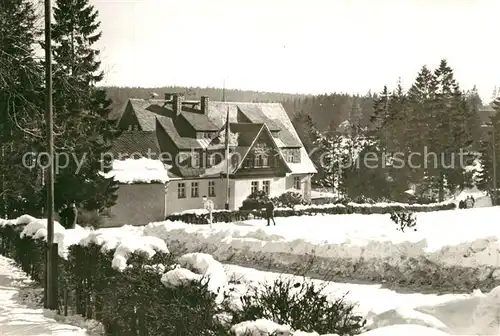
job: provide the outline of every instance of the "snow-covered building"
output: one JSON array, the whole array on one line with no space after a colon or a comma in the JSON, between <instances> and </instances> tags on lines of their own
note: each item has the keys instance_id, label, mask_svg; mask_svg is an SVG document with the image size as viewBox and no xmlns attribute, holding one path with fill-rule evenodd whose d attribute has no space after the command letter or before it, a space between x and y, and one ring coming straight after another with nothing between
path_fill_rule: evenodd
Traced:
<instances>
[{"instance_id":1,"label":"snow-covered building","mask_svg":"<svg viewBox=\"0 0 500 336\"><path fill-rule=\"evenodd\" d=\"M117 126L125 132L114 142L113 153L118 159L145 157L160 161L169 166L169 180L164 187L164 215L202 207L202 195L213 201L216 209L224 209L226 201L226 177L229 172L229 209L237 209L251 192L257 190L266 190L272 198L290 190L301 193L306 199L310 199L311 189L311 175L317 172L290 120L282 105L278 103L247 103L210 101L207 96L198 101L186 101L182 94L166 94L164 100L152 99L130 99L117 121ZM147 203L158 204L158 193L137 189L131 197L138 203ZM226 160L225 149L225 128L228 115L230 160ZM142 188L149 188L145 184Z\"/></svg>"}]
</instances>

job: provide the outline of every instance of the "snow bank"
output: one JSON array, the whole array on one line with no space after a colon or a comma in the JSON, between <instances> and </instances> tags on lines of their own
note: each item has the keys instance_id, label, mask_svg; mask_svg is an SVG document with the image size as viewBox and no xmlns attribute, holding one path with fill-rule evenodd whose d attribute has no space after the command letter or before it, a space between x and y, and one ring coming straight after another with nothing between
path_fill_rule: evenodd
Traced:
<instances>
[{"instance_id":1,"label":"snow bank","mask_svg":"<svg viewBox=\"0 0 500 336\"><path fill-rule=\"evenodd\" d=\"M218 302L222 302L224 295L224 290L227 285L228 281L225 270L222 264L214 259L211 255L200 253L190 253L182 256L178 259L178 267L165 273L162 277L161 282L167 287L173 287L187 282L198 281L206 281L208 289L218 295L217 300Z\"/></svg>"},{"instance_id":2,"label":"snow bank","mask_svg":"<svg viewBox=\"0 0 500 336\"><path fill-rule=\"evenodd\" d=\"M254 321L246 321L235 325L231 328L231 332L236 336L268 336L275 335L286 336L293 335L291 328L287 326L280 325L274 322L264 319L259 319Z\"/></svg>"},{"instance_id":3,"label":"snow bank","mask_svg":"<svg viewBox=\"0 0 500 336\"><path fill-rule=\"evenodd\" d=\"M316 332L293 331L289 326L285 325L281 325L269 320L265 319L258 319L253 321L247 321L234 325L231 329L232 334L235 336L339 336L336 334L325 334L321 335Z\"/></svg>"},{"instance_id":4,"label":"snow bank","mask_svg":"<svg viewBox=\"0 0 500 336\"><path fill-rule=\"evenodd\" d=\"M127 267L127 262L130 256L134 253L145 253L148 259L152 258L157 252L169 253L165 241L160 239L156 237L144 236L140 236L138 237L128 237L122 240L118 246L115 251L114 256L112 263L112 267L117 270L122 271Z\"/></svg>"},{"instance_id":5,"label":"snow bank","mask_svg":"<svg viewBox=\"0 0 500 336\"><path fill-rule=\"evenodd\" d=\"M424 326L445 332L449 332L449 328L441 321L436 317L420 312L408 307L401 307L389 310L381 314L374 316L366 328L373 329L400 324L411 324Z\"/></svg>"},{"instance_id":6,"label":"snow bank","mask_svg":"<svg viewBox=\"0 0 500 336\"><path fill-rule=\"evenodd\" d=\"M168 170L160 160L154 160L146 158L142 158L138 159L113 160L111 172L100 174L106 177L114 177L116 181L126 184L141 183L164 183L169 180L167 172Z\"/></svg>"},{"instance_id":7,"label":"snow bank","mask_svg":"<svg viewBox=\"0 0 500 336\"><path fill-rule=\"evenodd\" d=\"M499 248L500 226L490 224L491 219L500 217L500 208L493 207L473 209L417 213L417 232L399 232L388 214L360 215L338 215L278 218L276 227L264 227L265 223L261 220L249 220L240 225L225 223L215 224L212 229L205 225L194 225L169 221L148 224L143 233L165 239L170 249L183 253L201 251L211 254L219 261L253 267L265 264L270 265L276 270L290 273L304 271L304 265L309 265L308 271L315 274L332 276L337 279L354 280L388 281L415 286L437 286L455 290L459 289L472 290L471 284L476 284L481 290L490 290L500 278L500 253Z\"/></svg>"},{"instance_id":8,"label":"snow bank","mask_svg":"<svg viewBox=\"0 0 500 336\"><path fill-rule=\"evenodd\" d=\"M399 336L403 335L408 336L449 336L449 334L442 331L431 328L418 325L406 324L402 324L400 325L393 325L380 328L376 329L363 333L357 336Z\"/></svg>"},{"instance_id":9,"label":"snow bank","mask_svg":"<svg viewBox=\"0 0 500 336\"><path fill-rule=\"evenodd\" d=\"M54 242L58 244L58 250L59 254L62 258L66 259L68 255L68 250L70 246L75 245L87 246L92 243L101 246L101 250L105 252L116 248L112 264L113 268L122 272L127 266L128 258L134 253L144 253L150 258L158 252L169 253L165 240L156 237L143 235L142 229L127 225L120 228L94 230L90 228L83 228L78 225L73 229L66 229L57 222L54 222ZM34 218L28 215L24 215L14 220L3 221L1 225L17 225L26 224L20 235L22 237L31 237L34 239L47 239L47 220Z\"/></svg>"}]
</instances>

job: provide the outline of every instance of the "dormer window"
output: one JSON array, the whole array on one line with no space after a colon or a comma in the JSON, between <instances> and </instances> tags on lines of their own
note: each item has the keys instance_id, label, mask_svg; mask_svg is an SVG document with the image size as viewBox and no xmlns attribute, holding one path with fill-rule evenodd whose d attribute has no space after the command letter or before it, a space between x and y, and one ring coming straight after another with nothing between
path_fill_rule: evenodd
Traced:
<instances>
[{"instance_id":1,"label":"dormer window","mask_svg":"<svg viewBox=\"0 0 500 336\"><path fill-rule=\"evenodd\" d=\"M199 168L200 166L200 157L199 153L196 153L196 152L192 154L192 167L195 168Z\"/></svg>"},{"instance_id":2,"label":"dormer window","mask_svg":"<svg viewBox=\"0 0 500 336\"><path fill-rule=\"evenodd\" d=\"M254 160L254 166L257 167L261 167L262 163L262 155L258 154L260 155L255 155Z\"/></svg>"},{"instance_id":3,"label":"dormer window","mask_svg":"<svg viewBox=\"0 0 500 336\"><path fill-rule=\"evenodd\" d=\"M208 153L207 159L207 163L208 167L212 167L212 166L216 165L216 155L212 153L210 153L209 155Z\"/></svg>"}]
</instances>

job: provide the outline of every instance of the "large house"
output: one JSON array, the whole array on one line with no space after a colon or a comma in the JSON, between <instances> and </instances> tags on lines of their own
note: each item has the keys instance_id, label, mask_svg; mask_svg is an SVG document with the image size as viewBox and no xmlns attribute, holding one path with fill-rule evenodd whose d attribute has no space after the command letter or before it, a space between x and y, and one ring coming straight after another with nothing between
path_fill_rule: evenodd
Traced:
<instances>
[{"instance_id":1,"label":"large house","mask_svg":"<svg viewBox=\"0 0 500 336\"><path fill-rule=\"evenodd\" d=\"M165 94L165 99L130 99L117 122L118 127L125 131L115 141L113 148L114 159L136 158L142 156L163 161L169 168L169 180L164 188L165 196L161 200L151 199L150 202L164 205L162 216L190 209L202 209L202 197L206 196L213 201L216 209L224 209L228 200L229 209L238 209L253 190L265 190L271 197L278 196L287 191L300 192L306 200L310 199L311 191L311 177L316 170L300 140L283 106L278 103L245 103L210 101L207 96L198 101L187 101L182 94ZM228 142L230 159L226 160L226 121L228 115ZM148 196L133 192L136 199L144 201ZM159 190L148 194L158 195Z\"/></svg>"}]
</instances>

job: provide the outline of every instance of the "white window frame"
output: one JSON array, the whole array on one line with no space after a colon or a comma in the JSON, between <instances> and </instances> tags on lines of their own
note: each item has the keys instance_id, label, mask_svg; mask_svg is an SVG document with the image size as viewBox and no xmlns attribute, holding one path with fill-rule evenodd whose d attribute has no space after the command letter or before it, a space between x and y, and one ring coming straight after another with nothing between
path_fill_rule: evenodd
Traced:
<instances>
[{"instance_id":1,"label":"white window frame","mask_svg":"<svg viewBox=\"0 0 500 336\"><path fill-rule=\"evenodd\" d=\"M195 181L193 182L191 182L191 198L198 198L200 194L199 191L199 182Z\"/></svg>"},{"instance_id":2,"label":"white window frame","mask_svg":"<svg viewBox=\"0 0 500 336\"><path fill-rule=\"evenodd\" d=\"M268 195L270 194L270 190L271 182L270 180L267 180L262 182L262 190Z\"/></svg>"},{"instance_id":3,"label":"white window frame","mask_svg":"<svg viewBox=\"0 0 500 336\"><path fill-rule=\"evenodd\" d=\"M214 197L216 196L215 189L215 181L211 180L209 181L208 182L208 196L210 197Z\"/></svg>"},{"instance_id":4,"label":"white window frame","mask_svg":"<svg viewBox=\"0 0 500 336\"><path fill-rule=\"evenodd\" d=\"M259 189L259 181L251 181L251 193L257 192Z\"/></svg>"},{"instance_id":5,"label":"white window frame","mask_svg":"<svg viewBox=\"0 0 500 336\"><path fill-rule=\"evenodd\" d=\"M300 176L294 176L294 188L298 190L301 190L302 180Z\"/></svg>"},{"instance_id":6,"label":"white window frame","mask_svg":"<svg viewBox=\"0 0 500 336\"><path fill-rule=\"evenodd\" d=\"M185 183L183 182L178 182L177 187L177 195L179 199L187 198L186 197L186 192Z\"/></svg>"}]
</instances>

